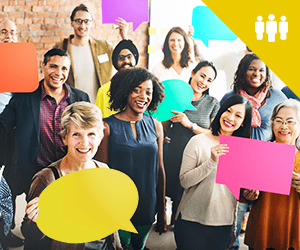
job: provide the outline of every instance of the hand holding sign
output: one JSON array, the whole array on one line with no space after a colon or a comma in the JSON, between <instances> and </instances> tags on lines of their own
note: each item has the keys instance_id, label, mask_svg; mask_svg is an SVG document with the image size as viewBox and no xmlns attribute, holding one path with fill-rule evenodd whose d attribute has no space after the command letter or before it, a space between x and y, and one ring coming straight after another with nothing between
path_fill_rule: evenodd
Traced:
<instances>
[{"instance_id":1,"label":"hand holding sign","mask_svg":"<svg viewBox=\"0 0 300 250\"><path fill-rule=\"evenodd\" d=\"M158 121L166 121L170 119L175 114L171 111L176 111L183 112L188 109L189 110L195 110L195 107L191 104L193 96L193 91L189 84L182 80L174 79L162 81L166 98L162 101L160 105L159 104L157 110L152 115L153 118L157 118Z\"/></svg>"},{"instance_id":2,"label":"hand holding sign","mask_svg":"<svg viewBox=\"0 0 300 250\"><path fill-rule=\"evenodd\" d=\"M39 210L39 214L36 221L39 228L44 234L53 239L68 243L81 243L93 241L103 238L120 229L132 232L137 233L130 220L136 209L138 204L138 192L136 187L132 180L125 174L116 170L100 168L86 169L71 173L60 178L44 189L39 198L38 204Z\"/></svg>"},{"instance_id":3,"label":"hand holding sign","mask_svg":"<svg viewBox=\"0 0 300 250\"><path fill-rule=\"evenodd\" d=\"M242 138L230 136L221 135L220 140L221 144L227 144L231 150L224 156L220 157L217 169L216 183L228 185L227 186L238 200L240 188L244 188L289 195L290 191L290 182L291 182L295 151L295 145L290 145ZM250 197L255 196L254 192L248 194Z\"/></svg>"}]
</instances>

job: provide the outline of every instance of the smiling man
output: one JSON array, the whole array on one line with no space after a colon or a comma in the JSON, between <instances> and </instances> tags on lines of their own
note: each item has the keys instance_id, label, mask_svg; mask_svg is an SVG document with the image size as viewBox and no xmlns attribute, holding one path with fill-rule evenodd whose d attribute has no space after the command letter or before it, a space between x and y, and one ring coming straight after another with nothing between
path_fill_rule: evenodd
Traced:
<instances>
[{"instance_id":1,"label":"smiling man","mask_svg":"<svg viewBox=\"0 0 300 250\"><path fill-rule=\"evenodd\" d=\"M53 48L59 48L67 51L71 58L71 67L69 76L67 82L70 86L73 86L88 93L92 102L95 102L98 88L110 80L112 73L112 63L111 58L112 52L112 48L107 41L94 39L89 35L93 27L94 23L92 11L82 3L72 11L70 18L71 20L71 25L74 31L74 34L60 42L55 44ZM118 20L120 33L122 39L125 39L127 35L125 31L124 22L127 26L127 23L123 20Z\"/></svg>"},{"instance_id":2,"label":"smiling man","mask_svg":"<svg viewBox=\"0 0 300 250\"><path fill-rule=\"evenodd\" d=\"M125 40L120 41L118 45L115 48L112 55L112 61L115 68L115 69L119 71L123 69L128 68L135 67L138 63L139 57L139 53L136 46L135 46L131 40L127 40L123 39ZM109 82L105 84L98 90L98 92L95 104L100 108L102 112L103 118L109 117L109 116L114 114L118 112L110 110L109 103L109 97L108 92L110 88L110 82Z\"/></svg>"},{"instance_id":3,"label":"smiling man","mask_svg":"<svg viewBox=\"0 0 300 250\"><path fill-rule=\"evenodd\" d=\"M68 77L70 66L70 59L68 53L60 49L50 49L44 56L44 60L42 63L42 68L44 72L44 79L40 81L38 89L31 93L18 93L14 95L0 116L0 136L4 135L15 128L16 136L15 135L16 147L12 164L13 174L12 172L14 183L11 183L19 193L25 192L27 195L33 175L38 171L61 158L66 154L66 150L61 139L58 135L60 128L60 118L63 111L69 104L79 101L89 101L88 95L82 91L76 89L65 84Z\"/></svg>"}]
</instances>

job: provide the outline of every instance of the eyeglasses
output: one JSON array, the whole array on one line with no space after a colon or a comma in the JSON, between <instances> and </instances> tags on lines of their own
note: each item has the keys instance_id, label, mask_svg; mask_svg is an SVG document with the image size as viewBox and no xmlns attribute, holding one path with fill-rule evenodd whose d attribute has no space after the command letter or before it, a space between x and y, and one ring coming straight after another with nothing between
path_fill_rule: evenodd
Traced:
<instances>
[{"instance_id":1,"label":"eyeglasses","mask_svg":"<svg viewBox=\"0 0 300 250\"><path fill-rule=\"evenodd\" d=\"M274 125L279 126L283 126L281 125L285 124L290 127L291 127L295 126L298 122L293 120L289 120L284 122L284 121L280 119L276 119L273 121Z\"/></svg>"},{"instance_id":2,"label":"eyeglasses","mask_svg":"<svg viewBox=\"0 0 300 250\"><path fill-rule=\"evenodd\" d=\"M85 20L81 19L75 19L74 21L78 24L82 24L83 22L88 25L89 24L94 20L88 19L83 19Z\"/></svg>"},{"instance_id":3,"label":"eyeglasses","mask_svg":"<svg viewBox=\"0 0 300 250\"><path fill-rule=\"evenodd\" d=\"M0 33L1 35L2 36L7 37L9 33L12 37L13 36L17 36L18 34L18 32L13 30L12 30L9 32L8 30L4 29L2 29Z\"/></svg>"},{"instance_id":4,"label":"eyeglasses","mask_svg":"<svg viewBox=\"0 0 300 250\"><path fill-rule=\"evenodd\" d=\"M134 54L129 54L127 55L120 55L118 56L118 60L122 61L126 61L125 60L127 57L130 61L133 57L133 56L137 56Z\"/></svg>"}]
</instances>

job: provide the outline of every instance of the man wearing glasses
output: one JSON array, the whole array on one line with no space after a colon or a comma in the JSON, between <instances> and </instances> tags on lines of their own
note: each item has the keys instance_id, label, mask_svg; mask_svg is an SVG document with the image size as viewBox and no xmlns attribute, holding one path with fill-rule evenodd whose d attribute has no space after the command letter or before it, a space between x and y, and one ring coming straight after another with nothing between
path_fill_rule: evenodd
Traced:
<instances>
[{"instance_id":1,"label":"man wearing glasses","mask_svg":"<svg viewBox=\"0 0 300 250\"><path fill-rule=\"evenodd\" d=\"M10 229L15 227L14 219L15 211L15 201L16 197L15 193L11 198L11 193L10 189L7 185L5 180L0 176L1 181L0 188L1 205L0 208L0 246L4 249L9 249L6 247L18 247L24 245L24 240L23 240L12 233ZM11 166L12 157L14 148L14 131L13 131L2 138L0 148L0 164L6 166L6 170L4 174L6 178L8 183L10 184L12 180L8 177L7 179L9 171L12 171ZM10 20L5 19L0 22L0 43L18 43L18 33L17 28L14 22ZM12 96L12 93L0 93L0 114L8 103ZM9 213L8 211L11 211L13 208L13 213ZM11 223L13 224L11 227Z\"/></svg>"},{"instance_id":2,"label":"man wearing glasses","mask_svg":"<svg viewBox=\"0 0 300 250\"><path fill-rule=\"evenodd\" d=\"M121 70L127 68L135 67L138 63L139 57L139 53L137 48L133 43L131 40L127 40L125 39L121 41L118 44L115 48L112 54L112 62L116 70L120 71ZM109 99L108 92L110 88L110 82L107 82L109 83L103 85L98 91L96 102L95 104L101 109L103 118L109 117L109 116L114 114L118 112L110 110L109 105Z\"/></svg>"},{"instance_id":3,"label":"man wearing glasses","mask_svg":"<svg viewBox=\"0 0 300 250\"><path fill-rule=\"evenodd\" d=\"M60 42L54 45L54 48L59 48L67 51L71 58L71 67L69 76L66 83L75 87L89 94L92 103L94 103L96 98L97 92L99 87L110 80L112 72L112 63L111 58L112 52L112 48L107 41L94 39L89 35L92 27L93 27L93 15L90 9L82 3L72 11L70 18L72 26L74 30L74 34ZM121 23L125 20L121 20L119 24L120 33L123 38L127 37L125 33L121 31Z\"/></svg>"}]
</instances>

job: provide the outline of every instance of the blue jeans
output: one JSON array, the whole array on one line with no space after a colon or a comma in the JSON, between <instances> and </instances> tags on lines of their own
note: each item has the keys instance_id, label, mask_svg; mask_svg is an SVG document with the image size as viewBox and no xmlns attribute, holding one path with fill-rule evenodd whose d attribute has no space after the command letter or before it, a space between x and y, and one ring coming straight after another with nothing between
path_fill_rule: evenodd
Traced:
<instances>
[{"instance_id":1,"label":"blue jeans","mask_svg":"<svg viewBox=\"0 0 300 250\"><path fill-rule=\"evenodd\" d=\"M178 250L193 250L197 249L206 250L225 250L229 242L231 234L232 229L232 225L226 226L211 226L203 225L197 222L182 220L180 215L175 223L174 235Z\"/></svg>"},{"instance_id":2,"label":"blue jeans","mask_svg":"<svg viewBox=\"0 0 300 250\"><path fill-rule=\"evenodd\" d=\"M240 233L241 229L241 226L244 215L248 210L251 205L243 203L238 202L238 208L236 222L236 240L233 245L228 249L230 250L239 249L239 241L238 237Z\"/></svg>"}]
</instances>

